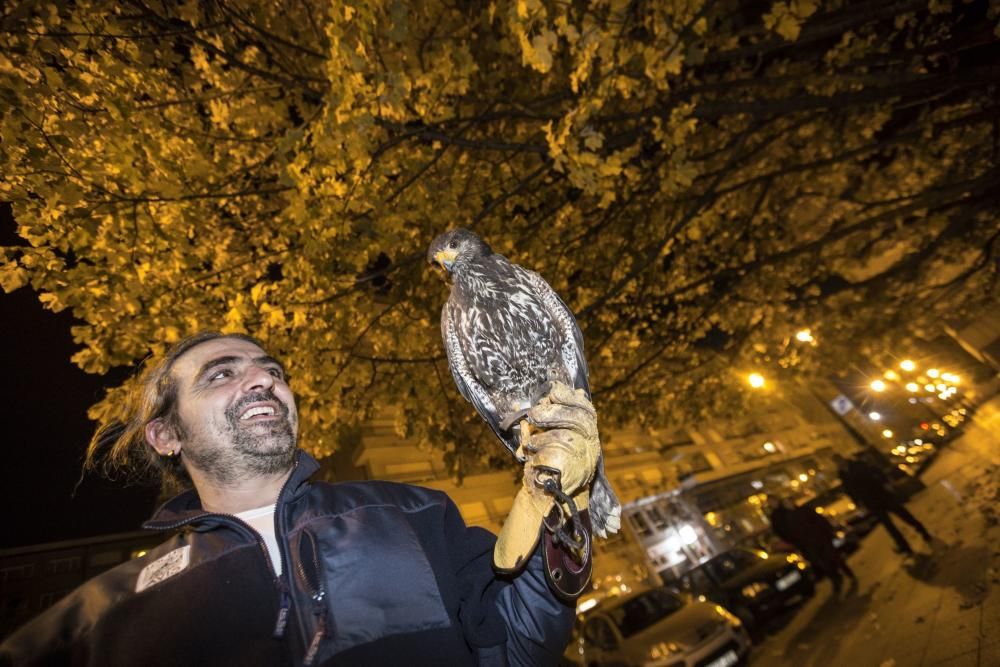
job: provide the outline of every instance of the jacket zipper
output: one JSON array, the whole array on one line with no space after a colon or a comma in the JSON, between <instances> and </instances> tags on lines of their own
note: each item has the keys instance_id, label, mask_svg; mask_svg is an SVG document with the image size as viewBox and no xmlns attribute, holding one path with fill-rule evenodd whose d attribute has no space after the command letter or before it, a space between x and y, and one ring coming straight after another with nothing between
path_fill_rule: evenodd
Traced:
<instances>
[{"instance_id":1,"label":"jacket zipper","mask_svg":"<svg viewBox=\"0 0 1000 667\"><path fill-rule=\"evenodd\" d=\"M323 578L320 574L320 568L315 537L307 530L303 530L300 543L300 557L296 564L296 573L313 602L313 613L316 618L316 629L305 654L303 661L303 665L312 665L316 657L322 640L327 632L327 609L325 601L326 593ZM303 557L303 547L309 548L309 559ZM306 570L308 564L312 569L312 577Z\"/></svg>"},{"instance_id":2,"label":"jacket zipper","mask_svg":"<svg viewBox=\"0 0 1000 667\"><path fill-rule=\"evenodd\" d=\"M280 605L273 633L273 637L277 639L283 638L286 630L291 603L291 598L288 584L286 578L288 570L288 561L286 557L287 543L287 534L285 529L281 504L282 497L298 466L298 459L279 491L275 507L276 537L281 565L282 574L277 577L280 594ZM269 564L271 558L268 553Z\"/></svg>"}]
</instances>

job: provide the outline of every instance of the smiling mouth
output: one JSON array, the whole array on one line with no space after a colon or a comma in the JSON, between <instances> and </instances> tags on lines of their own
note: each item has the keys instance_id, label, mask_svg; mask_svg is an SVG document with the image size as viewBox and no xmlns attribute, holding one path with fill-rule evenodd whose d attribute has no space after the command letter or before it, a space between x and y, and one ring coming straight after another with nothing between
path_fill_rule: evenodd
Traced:
<instances>
[{"instance_id":1,"label":"smiling mouth","mask_svg":"<svg viewBox=\"0 0 1000 667\"><path fill-rule=\"evenodd\" d=\"M245 421L260 416L272 417L276 415L276 409L272 406L253 406L248 409L240 416L240 420Z\"/></svg>"}]
</instances>

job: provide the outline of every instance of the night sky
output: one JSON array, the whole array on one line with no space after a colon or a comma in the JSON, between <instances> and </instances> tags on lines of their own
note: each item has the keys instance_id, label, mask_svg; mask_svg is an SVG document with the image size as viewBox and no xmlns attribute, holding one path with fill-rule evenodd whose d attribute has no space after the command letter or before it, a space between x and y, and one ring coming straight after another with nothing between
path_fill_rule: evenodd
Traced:
<instances>
[{"instance_id":1,"label":"night sky","mask_svg":"<svg viewBox=\"0 0 1000 667\"><path fill-rule=\"evenodd\" d=\"M0 291L0 364L7 378L0 384L0 401L5 408L6 435L0 473L5 529L0 532L0 549L137 529L153 510L156 489L122 488L89 474L73 497L73 490L79 477L83 453L95 425L86 417L87 408L103 395L103 387L118 384L131 369L121 369L104 377L85 374L68 361L75 348L69 331L74 319L68 311L56 314L43 309L31 288L23 288L9 295ZM9 205L0 205L0 246L24 244L16 235Z\"/></svg>"}]
</instances>

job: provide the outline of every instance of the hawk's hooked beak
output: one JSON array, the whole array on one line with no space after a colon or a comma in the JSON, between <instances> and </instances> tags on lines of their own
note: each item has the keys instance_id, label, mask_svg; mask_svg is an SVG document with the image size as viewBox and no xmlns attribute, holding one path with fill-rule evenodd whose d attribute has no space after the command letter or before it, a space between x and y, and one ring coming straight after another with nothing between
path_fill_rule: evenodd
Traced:
<instances>
[{"instance_id":1,"label":"hawk's hooked beak","mask_svg":"<svg viewBox=\"0 0 1000 667\"><path fill-rule=\"evenodd\" d=\"M435 253L434 257L434 261L436 264L450 273L457 255L456 251L452 249L444 249Z\"/></svg>"}]
</instances>

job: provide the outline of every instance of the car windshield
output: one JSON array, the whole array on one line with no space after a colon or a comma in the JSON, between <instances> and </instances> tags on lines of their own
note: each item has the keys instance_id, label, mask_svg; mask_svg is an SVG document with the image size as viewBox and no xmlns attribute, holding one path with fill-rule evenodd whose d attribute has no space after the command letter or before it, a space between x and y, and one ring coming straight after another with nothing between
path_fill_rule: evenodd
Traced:
<instances>
[{"instance_id":1,"label":"car windshield","mask_svg":"<svg viewBox=\"0 0 1000 667\"><path fill-rule=\"evenodd\" d=\"M622 636L627 638L651 626L682 608L684 604L682 599L664 590L653 589L631 599L607 612L617 626Z\"/></svg>"},{"instance_id":2,"label":"car windshield","mask_svg":"<svg viewBox=\"0 0 1000 667\"><path fill-rule=\"evenodd\" d=\"M735 576L740 572L752 566L759 561L759 557L750 551L734 550L725 553L709 561L703 566L716 581L725 581Z\"/></svg>"}]
</instances>

